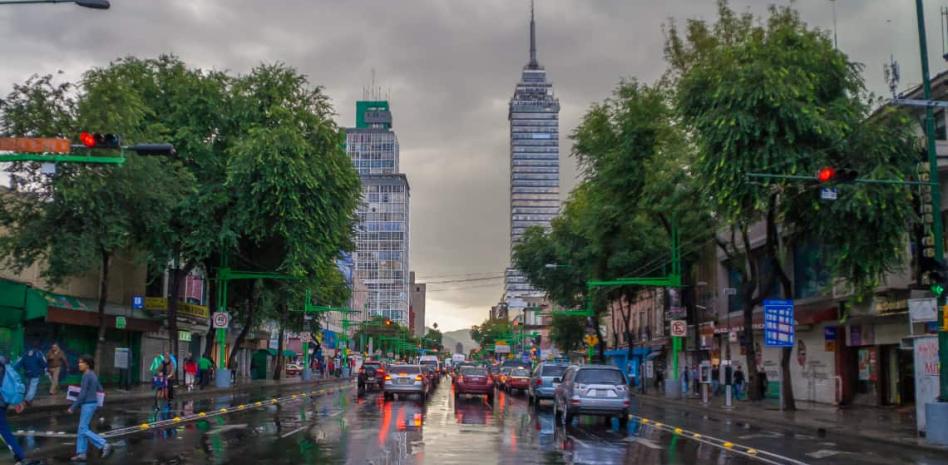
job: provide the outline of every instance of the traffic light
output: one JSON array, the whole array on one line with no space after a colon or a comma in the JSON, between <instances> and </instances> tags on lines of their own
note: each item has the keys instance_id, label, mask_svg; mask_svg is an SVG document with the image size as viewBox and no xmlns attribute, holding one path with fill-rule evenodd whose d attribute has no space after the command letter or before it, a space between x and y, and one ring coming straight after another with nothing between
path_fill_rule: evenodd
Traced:
<instances>
[{"instance_id":1,"label":"traffic light","mask_svg":"<svg viewBox=\"0 0 948 465\"><path fill-rule=\"evenodd\" d=\"M83 131L80 135L80 142L86 147L90 149L117 149L121 148L120 143L120 139L117 135L109 134L91 133L87 131Z\"/></svg>"},{"instance_id":2,"label":"traffic light","mask_svg":"<svg viewBox=\"0 0 948 465\"><path fill-rule=\"evenodd\" d=\"M847 183L855 181L858 177L858 173L856 170L845 168L836 168L827 166L819 169L816 176L818 182L822 184L833 182Z\"/></svg>"},{"instance_id":3,"label":"traffic light","mask_svg":"<svg viewBox=\"0 0 948 465\"><path fill-rule=\"evenodd\" d=\"M929 285L932 293L936 298L940 297L945 291L946 283L948 283L948 269L943 261L923 255L920 259L920 268L922 279L922 283Z\"/></svg>"}]
</instances>

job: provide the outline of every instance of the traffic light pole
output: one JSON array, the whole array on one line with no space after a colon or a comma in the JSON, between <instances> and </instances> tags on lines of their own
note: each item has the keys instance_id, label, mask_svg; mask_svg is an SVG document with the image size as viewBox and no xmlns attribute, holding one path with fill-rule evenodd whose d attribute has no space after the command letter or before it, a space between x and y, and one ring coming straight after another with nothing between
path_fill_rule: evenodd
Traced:
<instances>
[{"instance_id":1,"label":"traffic light pole","mask_svg":"<svg viewBox=\"0 0 948 465\"><path fill-rule=\"evenodd\" d=\"M937 297L938 321L939 325L938 338L940 374L940 385L938 402L926 404L926 436L929 442L948 446L948 331L946 331L945 310L945 298L943 293ZM935 258L940 262L944 260L941 196L939 185L939 174L935 138L935 126L932 106L926 106L926 137L931 187ZM931 84L929 72L927 42L924 15L923 0L916 0L916 8L924 99L929 102L932 98Z\"/></svg>"}]
</instances>

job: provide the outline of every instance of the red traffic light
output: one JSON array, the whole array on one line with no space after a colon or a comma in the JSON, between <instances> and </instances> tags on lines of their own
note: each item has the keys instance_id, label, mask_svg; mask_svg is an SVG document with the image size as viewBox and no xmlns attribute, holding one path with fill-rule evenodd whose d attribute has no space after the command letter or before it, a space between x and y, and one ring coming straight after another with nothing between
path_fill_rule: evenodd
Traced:
<instances>
[{"instance_id":1,"label":"red traffic light","mask_svg":"<svg viewBox=\"0 0 948 465\"><path fill-rule=\"evenodd\" d=\"M819 170L817 174L817 178L818 182L823 183L829 182L833 180L837 171L831 167L824 167Z\"/></svg>"},{"instance_id":2,"label":"red traffic light","mask_svg":"<svg viewBox=\"0 0 948 465\"><path fill-rule=\"evenodd\" d=\"M91 133L86 131L82 131L79 137L82 144L88 148L94 148L96 145L96 140L95 136Z\"/></svg>"}]
</instances>

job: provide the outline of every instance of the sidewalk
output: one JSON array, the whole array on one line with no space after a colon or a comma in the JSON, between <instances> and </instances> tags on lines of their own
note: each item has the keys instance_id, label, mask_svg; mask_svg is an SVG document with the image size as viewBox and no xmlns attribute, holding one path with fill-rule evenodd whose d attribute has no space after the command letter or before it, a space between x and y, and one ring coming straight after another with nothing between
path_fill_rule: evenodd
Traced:
<instances>
[{"instance_id":1,"label":"sidewalk","mask_svg":"<svg viewBox=\"0 0 948 465\"><path fill-rule=\"evenodd\" d=\"M321 378L315 377L309 381L302 381L300 376L287 379L277 380L242 380L228 388L218 388L211 385L202 390L197 388L189 392L181 385L175 386L174 393L175 399L183 399L242 392L254 389L281 388L289 386L309 386L338 381L345 382L350 379L333 377ZM155 393L147 383L131 387L128 391L112 388L106 389L106 403L111 405L145 400L150 401L154 399ZM66 400L65 386L53 397L46 392L40 391L30 407L28 407L25 413L32 413L69 408L70 402Z\"/></svg>"},{"instance_id":2,"label":"sidewalk","mask_svg":"<svg viewBox=\"0 0 948 465\"><path fill-rule=\"evenodd\" d=\"M809 430L816 436L830 436L834 435L859 440L868 440L944 452L948 449L930 444L916 435L916 426L914 406L910 408L889 408L866 406L856 406L841 408L831 405L797 401L797 410L793 412L781 412L775 402L734 401L731 409L724 408L724 399L720 396L713 397L706 406L700 398L672 399L654 394L642 394L637 391L634 395L640 402L652 405L670 405L686 407L692 411L703 411L757 423L767 423L774 426L791 427Z\"/></svg>"}]
</instances>

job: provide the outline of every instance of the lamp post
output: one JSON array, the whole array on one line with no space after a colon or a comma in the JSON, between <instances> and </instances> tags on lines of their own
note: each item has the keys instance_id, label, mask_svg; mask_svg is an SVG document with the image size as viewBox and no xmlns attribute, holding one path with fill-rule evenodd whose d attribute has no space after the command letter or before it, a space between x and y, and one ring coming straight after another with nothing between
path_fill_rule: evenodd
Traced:
<instances>
[{"instance_id":1,"label":"lamp post","mask_svg":"<svg viewBox=\"0 0 948 465\"><path fill-rule=\"evenodd\" d=\"M107 0L5 0L0 1L0 5L32 4L61 3L73 3L79 6L87 8L104 10L110 8L110 2Z\"/></svg>"}]
</instances>

